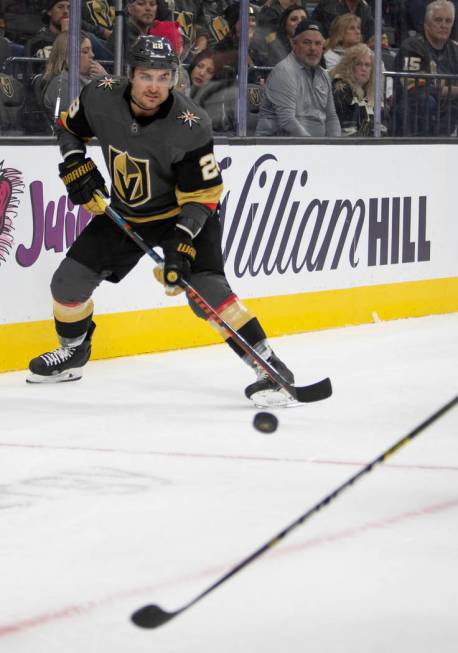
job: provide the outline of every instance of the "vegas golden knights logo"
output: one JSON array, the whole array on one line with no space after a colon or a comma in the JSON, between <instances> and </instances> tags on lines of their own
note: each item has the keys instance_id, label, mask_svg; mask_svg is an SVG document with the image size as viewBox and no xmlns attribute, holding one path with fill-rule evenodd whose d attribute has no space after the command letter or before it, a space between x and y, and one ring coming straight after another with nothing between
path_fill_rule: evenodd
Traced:
<instances>
[{"instance_id":1,"label":"vegas golden knights logo","mask_svg":"<svg viewBox=\"0 0 458 653\"><path fill-rule=\"evenodd\" d=\"M109 148L109 167L112 180L113 186L117 195L123 202L132 207L136 207L148 201L151 196L150 180L148 164L148 160L131 157L126 151L122 152L111 146Z\"/></svg>"},{"instance_id":2,"label":"vegas golden knights logo","mask_svg":"<svg viewBox=\"0 0 458 653\"><path fill-rule=\"evenodd\" d=\"M92 0L85 3L89 11L92 20L94 24L98 25L108 30L111 30L113 25L113 21L110 13L108 3L104 0Z\"/></svg>"},{"instance_id":3,"label":"vegas golden knights logo","mask_svg":"<svg viewBox=\"0 0 458 653\"><path fill-rule=\"evenodd\" d=\"M193 40L194 36L194 14L191 12L183 11L179 12L175 10L173 13L173 20L178 21L182 30L184 34L188 39Z\"/></svg>"},{"instance_id":4,"label":"vegas golden knights logo","mask_svg":"<svg viewBox=\"0 0 458 653\"><path fill-rule=\"evenodd\" d=\"M227 22L222 16L216 16L212 21L210 26L210 30L212 34L216 41L220 41L224 39L224 38L229 32L229 27Z\"/></svg>"},{"instance_id":5,"label":"vegas golden knights logo","mask_svg":"<svg viewBox=\"0 0 458 653\"><path fill-rule=\"evenodd\" d=\"M263 94L262 87L254 86L248 86L247 93L247 97L249 106L252 111L259 108L262 100Z\"/></svg>"},{"instance_id":6,"label":"vegas golden knights logo","mask_svg":"<svg viewBox=\"0 0 458 653\"><path fill-rule=\"evenodd\" d=\"M12 98L14 93L14 89L13 84L11 78L5 75L1 75L0 78L0 82L1 92L8 98Z\"/></svg>"}]
</instances>

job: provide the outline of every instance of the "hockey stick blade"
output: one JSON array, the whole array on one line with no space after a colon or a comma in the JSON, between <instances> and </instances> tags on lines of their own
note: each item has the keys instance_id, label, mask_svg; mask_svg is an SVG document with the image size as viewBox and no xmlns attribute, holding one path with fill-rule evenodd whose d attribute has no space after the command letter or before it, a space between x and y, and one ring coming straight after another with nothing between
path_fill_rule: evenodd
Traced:
<instances>
[{"instance_id":1,"label":"hockey stick blade","mask_svg":"<svg viewBox=\"0 0 458 653\"><path fill-rule=\"evenodd\" d=\"M167 612L157 605L148 605L139 609L131 615L132 622L138 627L146 629L150 629L158 627L166 623L179 614L181 610L173 612Z\"/></svg>"},{"instance_id":2,"label":"hockey stick blade","mask_svg":"<svg viewBox=\"0 0 458 653\"><path fill-rule=\"evenodd\" d=\"M324 400L332 395L332 386L330 378L326 378L309 385L299 387L293 386L292 387L296 400L301 403L309 403Z\"/></svg>"}]
</instances>

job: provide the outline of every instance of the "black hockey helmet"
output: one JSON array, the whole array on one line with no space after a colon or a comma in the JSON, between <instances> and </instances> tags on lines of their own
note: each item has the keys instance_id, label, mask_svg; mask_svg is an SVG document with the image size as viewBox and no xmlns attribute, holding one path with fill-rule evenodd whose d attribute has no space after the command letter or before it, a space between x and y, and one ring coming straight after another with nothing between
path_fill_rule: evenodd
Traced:
<instances>
[{"instance_id":1,"label":"black hockey helmet","mask_svg":"<svg viewBox=\"0 0 458 653\"><path fill-rule=\"evenodd\" d=\"M166 38L150 35L142 35L134 43L128 55L128 63L131 69L139 67L162 69L169 69L175 71L178 69L179 63L177 56L169 42Z\"/></svg>"}]
</instances>

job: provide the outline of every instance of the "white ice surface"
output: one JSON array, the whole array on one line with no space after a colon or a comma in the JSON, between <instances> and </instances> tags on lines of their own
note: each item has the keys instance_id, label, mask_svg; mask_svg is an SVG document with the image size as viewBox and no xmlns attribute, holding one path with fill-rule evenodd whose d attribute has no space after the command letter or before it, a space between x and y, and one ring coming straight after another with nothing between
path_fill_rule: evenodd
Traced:
<instances>
[{"instance_id":1,"label":"white ice surface","mask_svg":"<svg viewBox=\"0 0 458 653\"><path fill-rule=\"evenodd\" d=\"M281 424L276 434L262 435L251 427L255 411L241 393L253 375L223 346L89 363L82 381L52 386L26 386L24 373L0 374L0 653L456 653L458 649L458 407L453 409L274 547L188 611L157 630L141 630L129 623L130 612L143 605L154 602L171 611L181 607L455 396L458 389L458 313L305 334L274 340L276 352L293 367L300 385L330 374L335 392L330 400L276 412Z\"/></svg>"}]
</instances>

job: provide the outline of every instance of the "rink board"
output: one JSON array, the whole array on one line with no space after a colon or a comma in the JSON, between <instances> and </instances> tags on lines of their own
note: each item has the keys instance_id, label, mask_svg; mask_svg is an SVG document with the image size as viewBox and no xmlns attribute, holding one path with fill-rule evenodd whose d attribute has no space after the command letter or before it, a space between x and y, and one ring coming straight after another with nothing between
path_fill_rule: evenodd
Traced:
<instances>
[{"instance_id":1,"label":"rink board","mask_svg":"<svg viewBox=\"0 0 458 653\"><path fill-rule=\"evenodd\" d=\"M458 311L458 223L450 189L454 187L454 172L458 167L458 146L453 144L403 145L219 145L215 151L222 168L225 187L222 204L223 242L227 276L234 290L261 321L269 336L376 321ZM51 276L71 243L92 216L70 204L55 173L60 158L56 146L3 147L0 180L0 371L23 369L32 356L55 347L49 288ZM219 343L219 336L188 309L184 297L167 298L151 275L152 262L147 256L121 284L103 284L94 294L97 328L92 356L103 358ZM108 177L99 149L91 147L89 153Z\"/></svg>"}]
</instances>

